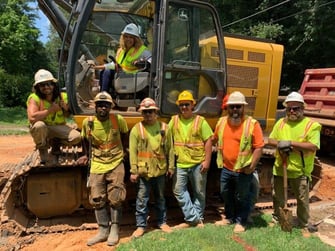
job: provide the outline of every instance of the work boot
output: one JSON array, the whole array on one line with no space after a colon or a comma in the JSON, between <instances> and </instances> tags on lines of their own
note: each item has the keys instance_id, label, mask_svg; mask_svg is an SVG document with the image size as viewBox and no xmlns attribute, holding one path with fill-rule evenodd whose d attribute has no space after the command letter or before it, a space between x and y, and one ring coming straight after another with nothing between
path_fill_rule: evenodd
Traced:
<instances>
[{"instance_id":1,"label":"work boot","mask_svg":"<svg viewBox=\"0 0 335 251\"><path fill-rule=\"evenodd\" d=\"M137 228L132 234L132 238L138 238L144 235L145 231L145 228L143 227L137 227Z\"/></svg>"},{"instance_id":2,"label":"work boot","mask_svg":"<svg viewBox=\"0 0 335 251\"><path fill-rule=\"evenodd\" d=\"M120 208L118 209L111 208L110 210L111 214L111 225L110 232L108 237L107 244L108 246L112 246L116 245L119 241L119 224L121 216L121 210Z\"/></svg>"},{"instance_id":3,"label":"work boot","mask_svg":"<svg viewBox=\"0 0 335 251\"><path fill-rule=\"evenodd\" d=\"M93 237L87 241L87 245L90 246L91 246L97 243L106 241L108 237L109 233L109 222L110 218L106 207L102 207L104 208L96 209L95 211L95 215L97 222L99 226L98 233Z\"/></svg>"},{"instance_id":4,"label":"work boot","mask_svg":"<svg viewBox=\"0 0 335 251\"><path fill-rule=\"evenodd\" d=\"M48 160L48 149L46 148L41 148L39 149L38 149L40 157L40 164L46 164L46 163Z\"/></svg>"},{"instance_id":5,"label":"work boot","mask_svg":"<svg viewBox=\"0 0 335 251\"><path fill-rule=\"evenodd\" d=\"M52 154L57 156L60 155L62 154L60 153L62 153L60 148L61 144L61 143L60 139L56 138L55 138L51 140L51 152Z\"/></svg>"}]
</instances>

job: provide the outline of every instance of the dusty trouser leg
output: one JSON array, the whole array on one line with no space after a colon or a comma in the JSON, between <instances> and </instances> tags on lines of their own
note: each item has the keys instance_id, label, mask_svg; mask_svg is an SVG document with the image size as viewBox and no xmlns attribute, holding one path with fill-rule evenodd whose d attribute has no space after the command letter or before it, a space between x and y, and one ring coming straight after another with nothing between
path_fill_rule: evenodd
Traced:
<instances>
[{"instance_id":1,"label":"dusty trouser leg","mask_svg":"<svg viewBox=\"0 0 335 251\"><path fill-rule=\"evenodd\" d=\"M119 163L121 164L106 174L108 201L110 205L111 209L110 211L111 215L111 227L109 236L107 241L107 245L112 246L117 244L119 240L119 227L121 216L121 212L122 204L126 197L126 191L124 183L124 176L125 172L123 163Z\"/></svg>"},{"instance_id":2,"label":"dusty trouser leg","mask_svg":"<svg viewBox=\"0 0 335 251\"><path fill-rule=\"evenodd\" d=\"M87 245L90 246L100 242L106 241L108 237L110 226L109 228L110 214L109 209L106 202L106 189L105 174L97 174L91 173L89 177L89 181L88 183L90 190L89 200L91 205L95 208L95 216L99 227L98 232L96 235L87 241Z\"/></svg>"},{"instance_id":3,"label":"dusty trouser leg","mask_svg":"<svg viewBox=\"0 0 335 251\"><path fill-rule=\"evenodd\" d=\"M109 233L109 219L110 221L109 213L106 206L105 207L98 209L95 210L95 216L99 227L98 232L96 235L87 241L87 245L90 246L91 246L97 243L106 241L108 237Z\"/></svg>"},{"instance_id":4,"label":"dusty trouser leg","mask_svg":"<svg viewBox=\"0 0 335 251\"><path fill-rule=\"evenodd\" d=\"M38 121L35 123L30 128L30 132L36 146L36 147L39 151L41 164L45 164L47 162L48 158L48 126L42 121Z\"/></svg>"},{"instance_id":5,"label":"dusty trouser leg","mask_svg":"<svg viewBox=\"0 0 335 251\"><path fill-rule=\"evenodd\" d=\"M53 126L49 126L48 128L49 130L49 134L52 139L52 140L59 141L59 144L63 144L67 145L72 146L79 144L81 141L81 137L80 132L74 129L67 125L57 125Z\"/></svg>"},{"instance_id":6,"label":"dusty trouser leg","mask_svg":"<svg viewBox=\"0 0 335 251\"><path fill-rule=\"evenodd\" d=\"M111 226L110 231L107 242L107 245L110 246L116 245L119 241L119 225L122 213L122 209L120 208L112 208L112 206L110 210L111 216Z\"/></svg>"}]
</instances>

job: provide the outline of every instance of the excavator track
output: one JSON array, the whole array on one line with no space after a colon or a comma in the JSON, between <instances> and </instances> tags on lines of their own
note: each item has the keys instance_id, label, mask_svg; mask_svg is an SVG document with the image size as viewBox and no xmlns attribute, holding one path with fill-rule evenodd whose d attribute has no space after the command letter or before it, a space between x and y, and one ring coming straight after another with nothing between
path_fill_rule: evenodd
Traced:
<instances>
[{"instance_id":1,"label":"excavator track","mask_svg":"<svg viewBox=\"0 0 335 251\"><path fill-rule=\"evenodd\" d=\"M86 188L88 167L75 165L75 161L82 155L81 147L61 147L61 153L56 160L50 153L47 165L40 165L39 151L34 151L25 157L22 162L7 169L12 170L7 179L3 172L0 181L2 190L0 196L1 224L6 225L15 232L22 232L26 234L63 232L98 228L97 227L92 208L88 202L88 193ZM260 179L260 197L254 209L260 211L268 209L272 209L271 182L273 158L271 156L272 151L266 150L261 162L259 173ZM205 214L212 218L223 210L223 205L220 201L218 194L219 188L218 169L211 169L208 178L207 194L208 200ZM124 205L122 225L135 225L134 217L136 193L134 188L131 184L127 185L127 199ZM168 212L172 212L169 221L182 221L182 215L175 214L180 211L171 189L172 182L168 179L166 195ZM313 178L310 195L311 201L320 184L322 167L320 162L316 158L313 174ZM296 206L296 201L291 197L288 202L289 207Z\"/></svg>"}]
</instances>

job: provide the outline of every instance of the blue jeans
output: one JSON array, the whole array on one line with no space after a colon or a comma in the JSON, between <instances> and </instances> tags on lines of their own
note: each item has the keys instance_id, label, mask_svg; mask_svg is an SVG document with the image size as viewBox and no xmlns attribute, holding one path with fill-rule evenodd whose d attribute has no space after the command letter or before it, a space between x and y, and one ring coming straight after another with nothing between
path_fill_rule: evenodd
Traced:
<instances>
[{"instance_id":1,"label":"blue jeans","mask_svg":"<svg viewBox=\"0 0 335 251\"><path fill-rule=\"evenodd\" d=\"M253 174L249 174L234 172L227 169L223 168L221 172L220 183L220 192L222 197L224 201L225 215L227 219L233 222L245 225L250 211L250 188Z\"/></svg>"},{"instance_id":2,"label":"blue jeans","mask_svg":"<svg viewBox=\"0 0 335 251\"><path fill-rule=\"evenodd\" d=\"M115 73L115 71L113 70L105 69L100 72L100 92L105 91L109 93L111 93L113 89L113 81Z\"/></svg>"},{"instance_id":3,"label":"blue jeans","mask_svg":"<svg viewBox=\"0 0 335 251\"><path fill-rule=\"evenodd\" d=\"M251 180L251 185L250 189L249 194L250 201L249 202L250 212L252 212L257 201L259 196L260 187L259 180L259 176L257 171L256 169L253 173L252 182Z\"/></svg>"},{"instance_id":4,"label":"blue jeans","mask_svg":"<svg viewBox=\"0 0 335 251\"><path fill-rule=\"evenodd\" d=\"M206 200L206 191L207 173L200 173L201 164L200 164L190 168L176 168L173 183L173 191L178 203L182 210L186 222L192 224L197 224L204 219L204 212ZM193 199L192 200L188 189L188 180L191 183Z\"/></svg>"},{"instance_id":5,"label":"blue jeans","mask_svg":"<svg viewBox=\"0 0 335 251\"><path fill-rule=\"evenodd\" d=\"M164 194L165 184L165 175L162 176L150 178L149 180L141 177L140 178L137 184L136 212L136 226L145 228L147 225L147 219L149 212L148 201L149 203L151 189L154 194L155 206L155 210L157 221L158 227L167 222L166 221L166 207Z\"/></svg>"}]
</instances>

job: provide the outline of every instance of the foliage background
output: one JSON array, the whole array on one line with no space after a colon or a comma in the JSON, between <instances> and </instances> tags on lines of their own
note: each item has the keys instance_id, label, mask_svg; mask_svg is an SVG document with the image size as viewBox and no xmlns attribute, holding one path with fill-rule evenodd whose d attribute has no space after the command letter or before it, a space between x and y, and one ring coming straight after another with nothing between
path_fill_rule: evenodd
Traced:
<instances>
[{"instance_id":1,"label":"foliage background","mask_svg":"<svg viewBox=\"0 0 335 251\"><path fill-rule=\"evenodd\" d=\"M282 72L281 85L297 90L302 82L305 68L316 68L335 67L335 0L209 0L216 8L221 18L222 28L224 32L247 35L262 38L270 39L277 43L284 45L285 51ZM48 69L57 77L57 51L61 43L55 31L50 27L49 40L45 45L39 39L39 31L34 24L37 17L37 10L32 9L29 4L36 1L30 0L1 0L0 6L0 107L25 106L25 101L31 89L35 71L41 68Z\"/></svg>"}]
</instances>

